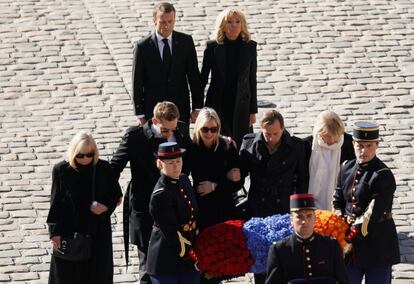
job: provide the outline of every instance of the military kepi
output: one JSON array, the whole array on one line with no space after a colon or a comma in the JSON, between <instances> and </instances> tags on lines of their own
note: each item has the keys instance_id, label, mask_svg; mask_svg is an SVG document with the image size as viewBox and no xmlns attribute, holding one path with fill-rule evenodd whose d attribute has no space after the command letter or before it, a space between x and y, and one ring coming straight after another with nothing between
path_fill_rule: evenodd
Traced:
<instances>
[{"instance_id":1,"label":"military kepi","mask_svg":"<svg viewBox=\"0 0 414 284\"><path fill-rule=\"evenodd\" d=\"M356 141L378 141L379 139L379 127L376 123L365 121L358 121L354 123L353 135L353 139Z\"/></svg>"},{"instance_id":2,"label":"military kepi","mask_svg":"<svg viewBox=\"0 0 414 284\"><path fill-rule=\"evenodd\" d=\"M179 145L175 142L164 142L166 143L162 143L158 146L158 150L155 154L157 158L162 160L165 159L173 159L181 157L185 151L185 149L179 147Z\"/></svg>"},{"instance_id":3,"label":"military kepi","mask_svg":"<svg viewBox=\"0 0 414 284\"><path fill-rule=\"evenodd\" d=\"M290 211L292 212L304 209L308 209L315 210L317 209L315 205L314 196L313 194L295 194L290 196Z\"/></svg>"}]
</instances>

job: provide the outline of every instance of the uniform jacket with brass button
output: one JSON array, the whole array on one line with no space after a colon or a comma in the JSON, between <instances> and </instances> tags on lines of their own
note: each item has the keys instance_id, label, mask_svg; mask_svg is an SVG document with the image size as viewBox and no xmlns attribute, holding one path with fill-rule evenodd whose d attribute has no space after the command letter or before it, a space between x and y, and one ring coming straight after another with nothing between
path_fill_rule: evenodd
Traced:
<instances>
[{"instance_id":1,"label":"uniform jacket with brass button","mask_svg":"<svg viewBox=\"0 0 414 284\"><path fill-rule=\"evenodd\" d=\"M292 280L297 278L308 279L315 279L328 278L336 280L340 284L344 284L348 283L348 278L343 258L342 250L336 240L328 237L320 235L316 233L308 239L304 240L294 234L272 245L269 251L266 284L278 284L287 283ZM333 283L326 280L318 283Z\"/></svg>"},{"instance_id":2,"label":"uniform jacket with brass button","mask_svg":"<svg viewBox=\"0 0 414 284\"><path fill-rule=\"evenodd\" d=\"M262 132L244 135L243 142L240 152L242 176L246 177L250 173L250 187L248 197L249 210L252 217L263 217L278 214L289 213L289 196L295 193L306 193L308 189L309 178L308 165L306 161L304 142L299 138L292 136L285 130L282 136L282 141L276 153L270 154L266 147L264 138Z\"/></svg>"},{"instance_id":3,"label":"uniform jacket with brass button","mask_svg":"<svg viewBox=\"0 0 414 284\"><path fill-rule=\"evenodd\" d=\"M391 217L391 213L394 193L396 189L396 185L394 177L390 169L378 158L374 157L371 161L363 164L358 164L356 160L348 161L344 162L340 170L337 186L334 195L333 205L335 209L341 210L342 215L356 218L362 215L367 209L370 203L374 198L375 202L368 226L368 234L364 238L360 235L352 240L353 250L348 260L359 267L366 268L387 266L399 263L400 259L398 239L394 221Z\"/></svg>"},{"instance_id":4,"label":"uniform jacket with brass button","mask_svg":"<svg viewBox=\"0 0 414 284\"><path fill-rule=\"evenodd\" d=\"M183 238L194 244L197 229L194 222L196 221L198 209L191 184L187 176L181 175L179 180L175 180L162 174L153 191L150 202L150 213L154 220L154 226L152 230L148 251L147 262L147 272L151 275L162 275L184 273L194 271L194 266L189 259L189 251L190 245L183 242Z\"/></svg>"}]
</instances>

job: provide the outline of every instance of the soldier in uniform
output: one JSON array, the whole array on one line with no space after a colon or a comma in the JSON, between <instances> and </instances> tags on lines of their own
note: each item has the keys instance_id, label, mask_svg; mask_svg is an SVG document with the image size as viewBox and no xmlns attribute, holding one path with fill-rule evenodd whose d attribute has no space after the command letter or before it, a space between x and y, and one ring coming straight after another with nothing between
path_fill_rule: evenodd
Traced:
<instances>
[{"instance_id":1,"label":"soldier in uniform","mask_svg":"<svg viewBox=\"0 0 414 284\"><path fill-rule=\"evenodd\" d=\"M314 210L316 209L313 194L296 194L289 197L290 201L291 221L295 232L290 236L272 245L269 251L266 284L299 283L319 283L323 284L336 283L349 283L343 258L343 254L338 242L335 239L320 235L313 231L316 219Z\"/></svg>"},{"instance_id":2,"label":"soldier in uniform","mask_svg":"<svg viewBox=\"0 0 414 284\"><path fill-rule=\"evenodd\" d=\"M376 155L379 142L379 128L377 124L369 122L360 121L355 123L353 134L353 142L356 159L344 162L341 167L333 201L333 206L337 213L345 217L351 228L346 237L352 245L352 249L346 258L346 262L350 283L360 283L365 274L365 283L371 284L391 283L391 266L400 262L399 244L395 225L391 212L393 200L393 195L396 189L395 179L391 171Z\"/></svg>"},{"instance_id":3,"label":"soldier in uniform","mask_svg":"<svg viewBox=\"0 0 414 284\"><path fill-rule=\"evenodd\" d=\"M157 183L151 196L150 205L150 213L154 220L148 251L147 270L151 277L152 283L157 284L167 284L171 283L182 284L197 284L200 280L200 275L196 263L196 257L191 245L194 241L198 231L196 222L197 214L197 206L195 196L190 182L187 176L181 173L182 167L182 155L185 149L180 149L177 143L173 142L167 142L159 145L157 154L157 165L161 172L161 175Z\"/></svg>"},{"instance_id":4,"label":"soldier in uniform","mask_svg":"<svg viewBox=\"0 0 414 284\"><path fill-rule=\"evenodd\" d=\"M148 121L143 125L128 128L119 146L110 163L118 178L128 162L130 163L131 179L124 200L124 237L126 256L128 261L128 251L129 233L131 236L131 242L137 246L138 250L140 284L147 284L151 283L150 277L146 272L145 266L147 255L148 244L153 224L153 220L149 213L149 203L151 194L160 174L156 164L156 158L154 154L158 148L159 144L169 141L175 141L182 147L189 147L192 142L189 136L188 126L184 123L178 120L180 116L179 110L175 104L167 101L162 101L155 106L152 119Z\"/></svg>"}]
</instances>

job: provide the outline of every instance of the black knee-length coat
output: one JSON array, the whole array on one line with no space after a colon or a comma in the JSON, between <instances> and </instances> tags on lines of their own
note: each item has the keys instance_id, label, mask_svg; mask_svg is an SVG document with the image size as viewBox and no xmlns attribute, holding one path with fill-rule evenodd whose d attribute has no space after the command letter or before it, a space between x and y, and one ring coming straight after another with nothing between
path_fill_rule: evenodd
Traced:
<instances>
[{"instance_id":1,"label":"black knee-length coat","mask_svg":"<svg viewBox=\"0 0 414 284\"><path fill-rule=\"evenodd\" d=\"M236 91L236 95L233 107L233 110L229 110L223 109L223 97L226 96L225 90L226 84L226 42L219 44L215 41L208 41L204 54L201 75L201 86L203 91L208 83L208 78L211 70L211 76L210 85L206 97L205 106L215 109L222 119L224 113L229 111L233 112L233 121L229 123L232 124L232 133L224 133L222 134L231 136L236 142L240 149L242 137L247 133L251 132L249 126L249 116L253 113L257 113L257 84L256 80L257 62L257 56L256 51L257 43L252 40L248 42L241 41L238 59L237 74L237 84L233 87Z\"/></svg>"},{"instance_id":2,"label":"black knee-length coat","mask_svg":"<svg viewBox=\"0 0 414 284\"><path fill-rule=\"evenodd\" d=\"M54 166L52 176L51 204L47 220L49 227L50 237L57 236L73 236L74 232L85 233L89 231L92 239L92 256L90 260L73 262L52 257L49 279L49 283L113 283L113 257L111 223L110 216L115 209L117 201L122 194L121 189L107 161L99 160L96 165L95 182L95 196L94 200L107 206L109 210L99 215L94 214L89 210L92 203L92 166L76 171L65 160Z\"/></svg>"}]
</instances>

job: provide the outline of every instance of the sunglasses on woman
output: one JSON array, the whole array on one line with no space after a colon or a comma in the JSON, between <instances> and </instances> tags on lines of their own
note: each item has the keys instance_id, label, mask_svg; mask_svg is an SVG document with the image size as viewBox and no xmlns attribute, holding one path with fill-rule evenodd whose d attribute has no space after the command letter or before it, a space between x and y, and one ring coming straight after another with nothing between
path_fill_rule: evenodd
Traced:
<instances>
[{"instance_id":1,"label":"sunglasses on woman","mask_svg":"<svg viewBox=\"0 0 414 284\"><path fill-rule=\"evenodd\" d=\"M203 127L200 129L202 133L208 133L210 131L212 133L217 133L218 131L218 127L210 127L212 128L207 127Z\"/></svg>"},{"instance_id":2,"label":"sunglasses on woman","mask_svg":"<svg viewBox=\"0 0 414 284\"><path fill-rule=\"evenodd\" d=\"M79 159L81 159L85 157L86 156L87 158L91 158L94 157L95 153L93 152L89 152L91 153L87 153L83 154L85 153L80 153L76 154L76 156L75 157Z\"/></svg>"}]
</instances>

